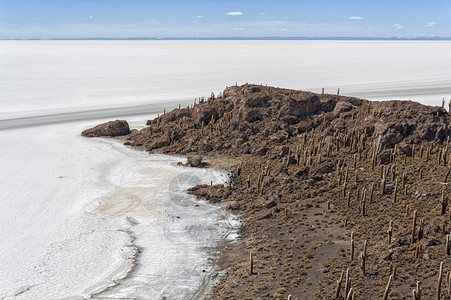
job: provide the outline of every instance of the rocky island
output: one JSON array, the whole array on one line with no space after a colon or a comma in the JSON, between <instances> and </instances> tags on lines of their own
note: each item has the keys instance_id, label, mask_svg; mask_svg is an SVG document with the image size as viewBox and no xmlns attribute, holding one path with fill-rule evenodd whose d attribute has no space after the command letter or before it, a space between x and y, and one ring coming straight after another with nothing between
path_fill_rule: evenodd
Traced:
<instances>
[{"instance_id":1,"label":"rocky island","mask_svg":"<svg viewBox=\"0 0 451 300\"><path fill-rule=\"evenodd\" d=\"M148 122L145 129L130 131L124 123L104 125L84 132L84 136L114 136L125 144L152 153L188 155L193 166L201 165L200 156L213 165L225 166L232 172L228 185L199 185L191 188L188 192L199 198L221 204L240 215L243 223L240 240L224 249L220 264L227 272L208 299L390 299L451 299L451 245L450 241L451 215L449 197L451 190L449 136L451 132L449 113L442 107L432 107L409 101L371 101L338 95L322 94L248 84L226 88L222 93L184 108L173 109Z\"/></svg>"}]
</instances>

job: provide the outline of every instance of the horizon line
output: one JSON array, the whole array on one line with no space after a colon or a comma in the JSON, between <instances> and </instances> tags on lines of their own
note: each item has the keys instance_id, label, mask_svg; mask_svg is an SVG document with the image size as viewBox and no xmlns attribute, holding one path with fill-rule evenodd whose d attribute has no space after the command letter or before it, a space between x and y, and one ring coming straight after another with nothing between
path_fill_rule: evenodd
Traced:
<instances>
[{"instance_id":1,"label":"horizon line","mask_svg":"<svg viewBox=\"0 0 451 300\"><path fill-rule=\"evenodd\" d=\"M304 37L300 36L296 37L283 37L273 36L271 37L160 37L162 38L154 37L127 37L123 38L117 37L94 37L72 38L74 37L62 38L0 38L0 40L244 40L313 40L362 40L387 41L391 40L408 41L451 41L451 37L442 37L438 36L432 37L344 37Z\"/></svg>"}]
</instances>

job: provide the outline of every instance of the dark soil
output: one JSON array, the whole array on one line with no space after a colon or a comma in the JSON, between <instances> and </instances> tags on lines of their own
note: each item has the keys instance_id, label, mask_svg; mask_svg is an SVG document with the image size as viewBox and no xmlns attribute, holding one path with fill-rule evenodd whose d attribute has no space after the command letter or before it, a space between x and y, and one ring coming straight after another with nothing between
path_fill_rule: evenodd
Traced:
<instances>
[{"instance_id":1,"label":"dark soil","mask_svg":"<svg viewBox=\"0 0 451 300\"><path fill-rule=\"evenodd\" d=\"M446 235L450 232L451 214L448 203L451 175L446 179L450 164L448 141L450 116L443 108L426 106L410 101L396 101L376 102L335 95L326 95L255 85L227 87L222 94L187 108L175 109L149 121L148 127L140 131L133 130L121 139L128 145L153 153L182 154L210 159L236 159L229 185L200 185L188 191L200 198L223 203L231 210L240 214L244 225L241 239L224 250L222 265L228 272L209 299L284 299L291 295L293 299L335 299L337 283L342 272L349 268L350 284L357 299L382 299L389 277L393 274L388 299L412 299L412 291L420 280L424 299L436 297L440 263L444 263L440 299L450 299L446 273L451 270L451 258L446 249ZM367 241L365 272L361 269L363 242ZM355 238L355 255L350 257L351 231ZM411 242L414 210L417 215L414 238ZM391 243L387 243L390 220L393 224ZM254 270L250 275L249 259L253 252ZM345 286L343 282L337 299L343 299Z\"/></svg>"}]
</instances>

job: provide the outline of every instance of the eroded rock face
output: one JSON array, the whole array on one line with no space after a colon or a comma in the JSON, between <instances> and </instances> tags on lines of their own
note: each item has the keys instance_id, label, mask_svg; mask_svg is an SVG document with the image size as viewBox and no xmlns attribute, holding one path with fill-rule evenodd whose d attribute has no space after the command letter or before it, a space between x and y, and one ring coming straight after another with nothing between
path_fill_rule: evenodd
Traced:
<instances>
[{"instance_id":1,"label":"eroded rock face","mask_svg":"<svg viewBox=\"0 0 451 300\"><path fill-rule=\"evenodd\" d=\"M128 122L124 120L117 120L115 121L110 121L106 123L101 124L89 129L84 130L80 135L87 137L103 137L108 136L112 137L117 136L126 135L130 133L130 130Z\"/></svg>"},{"instance_id":2,"label":"eroded rock face","mask_svg":"<svg viewBox=\"0 0 451 300\"><path fill-rule=\"evenodd\" d=\"M430 141L441 143L446 140L446 137L450 134L450 130L447 117L447 113L443 108L422 105L411 101L387 101L383 102L375 103L375 109L380 111L380 117L375 118L374 123L374 130L373 137L376 139L380 138L381 144L386 147L392 147L396 144L409 144Z\"/></svg>"},{"instance_id":3,"label":"eroded rock face","mask_svg":"<svg viewBox=\"0 0 451 300\"><path fill-rule=\"evenodd\" d=\"M262 95L264 96L252 96L244 100L243 103L245 107L253 108L258 107L268 107L270 104L271 97L267 95Z\"/></svg>"},{"instance_id":4,"label":"eroded rock face","mask_svg":"<svg viewBox=\"0 0 451 300\"><path fill-rule=\"evenodd\" d=\"M346 101L341 101L336 104L334 109L333 111L335 115L338 115L343 112L347 112L352 110L353 106L350 102Z\"/></svg>"},{"instance_id":5,"label":"eroded rock face","mask_svg":"<svg viewBox=\"0 0 451 300\"><path fill-rule=\"evenodd\" d=\"M195 122L198 127L202 126L202 124L207 125L212 119L215 120L219 118L218 113L216 108L211 106L207 106L203 105L203 106L200 105L196 107L195 112L194 118Z\"/></svg>"},{"instance_id":6,"label":"eroded rock face","mask_svg":"<svg viewBox=\"0 0 451 300\"><path fill-rule=\"evenodd\" d=\"M280 110L280 117L289 116L300 117L316 113L321 110L321 104L320 100L318 96L312 96L312 97L297 99L292 99L285 101Z\"/></svg>"},{"instance_id":7,"label":"eroded rock face","mask_svg":"<svg viewBox=\"0 0 451 300\"><path fill-rule=\"evenodd\" d=\"M188 156L187 158L187 162L189 166L194 167L202 167L203 165L202 161L202 157L200 156Z\"/></svg>"}]
</instances>

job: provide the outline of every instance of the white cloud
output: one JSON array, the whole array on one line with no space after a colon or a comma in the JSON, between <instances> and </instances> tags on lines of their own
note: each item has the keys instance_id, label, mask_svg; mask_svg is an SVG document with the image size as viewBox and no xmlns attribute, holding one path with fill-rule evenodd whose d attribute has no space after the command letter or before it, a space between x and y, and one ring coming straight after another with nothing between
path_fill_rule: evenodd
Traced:
<instances>
[{"instance_id":1,"label":"white cloud","mask_svg":"<svg viewBox=\"0 0 451 300\"><path fill-rule=\"evenodd\" d=\"M400 24L395 24L393 25L395 29L399 30L400 29L405 29L403 28L405 27Z\"/></svg>"},{"instance_id":2,"label":"white cloud","mask_svg":"<svg viewBox=\"0 0 451 300\"><path fill-rule=\"evenodd\" d=\"M89 19L94 19L94 16L89 16Z\"/></svg>"},{"instance_id":3,"label":"white cloud","mask_svg":"<svg viewBox=\"0 0 451 300\"><path fill-rule=\"evenodd\" d=\"M231 16L236 16L243 15L243 12L229 12L227 13L226 14L226 15Z\"/></svg>"},{"instance_id":4,"label":"white cloud","mask_svg":"<svg viewBox=\"0 0 451 300\"><path fill-rule=\"evenodd\" d=\"M237 28L232 29L236 31L241 31L245 29L241 27L237 27Z\"/></svg>"},{"instance_id":5,"label":"white cloud","mask_svg":"<svg viewBox=\"0 0 451 300\"><path fill-rule=\"evenodd\" d=\"M197 18L204 18L202 17L204 16L201 15L197 16Z\"/></svg>"},{"instance_id":6,"label":"white cloud","mask_svg":"<svg viewBox=\"0 0 451 300\"><path fill-rule=\"evenodd\" d=\"M360 16L351 16L347 19L352 20L363 20L364 18Z\"/></svg>"},{"instance_id":7,"label":"white cloud","mask_svg":"<svg viewBox=\"0 0 451 300\"><path fill-rule=\"evenodd\" d=\"M260 12L260 15L266 15L266 12Z\"/></svg>"},{"instance_id":8,"label":"white cloud","mask_svg":"<svg viewBox=\"0 0 451 300\"><path fill-rule=\"evenodd\" d=\"M285 32L289 30L287 28L283 28L279 30L282 32Z\"/></svg>"},{"instance_id":9,"label":"white cloud","mask_svg":"<svg viewBox=\"0 0 451 300\"><path fill-rule=\"evenodd\" d=\"M428 22L424 25L427 27L431 27L435 25L437 23L433 22Z\"/></svg>"}]
</instances>

